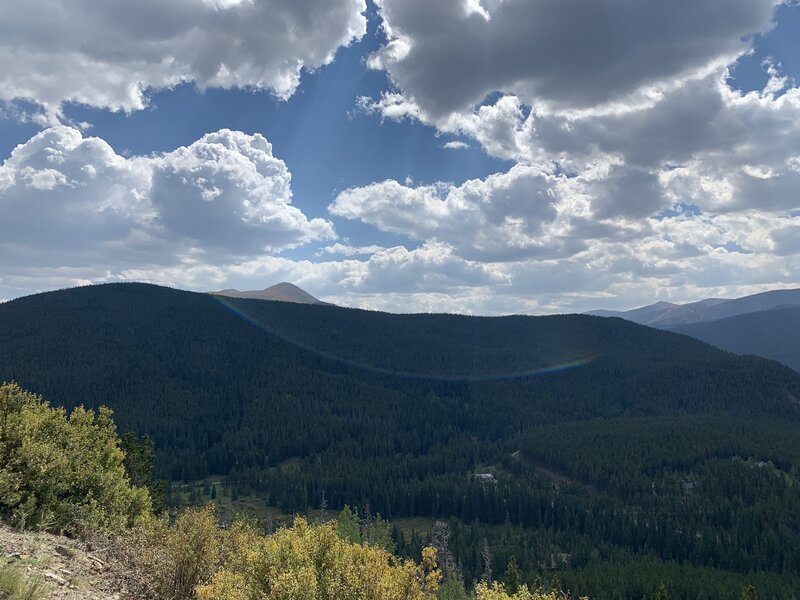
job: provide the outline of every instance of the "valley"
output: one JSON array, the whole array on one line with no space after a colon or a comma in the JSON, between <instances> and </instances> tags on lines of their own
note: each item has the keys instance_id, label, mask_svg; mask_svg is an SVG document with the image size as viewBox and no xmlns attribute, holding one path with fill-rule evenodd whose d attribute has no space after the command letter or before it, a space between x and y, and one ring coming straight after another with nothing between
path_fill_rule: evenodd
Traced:
<instances>
[{"instance_id":1,"label":"valley","mask_svg":"<svg viewBox=\"0 0 800 600\"><path fill-rule=\"evenodd\" d=\"M799 587L800 507L800 375L777 362L723 352L691 338L621 320L581 315L488 318L445 315L397 315L326 306L217 297L142 284L112 284L34 295L0 305L0 380L13 380L64 407L109 405L121 431L150 436L156 446L155 477L173 482L166 500L173 508L213 501L233 512L240 508L280 525L296 513L318 518L321 506L332 516L346 506L392 523L392 540L399 554L418 557L435 521L447 522L451 549L467 583L482 578L485 545L500 579L513 556L525 582L555 577L576 596L642 598L663 582L681 598L701 591L709 597L730 597L751 582L767 597L787 597Z\"/></svg>"}]
</instances>

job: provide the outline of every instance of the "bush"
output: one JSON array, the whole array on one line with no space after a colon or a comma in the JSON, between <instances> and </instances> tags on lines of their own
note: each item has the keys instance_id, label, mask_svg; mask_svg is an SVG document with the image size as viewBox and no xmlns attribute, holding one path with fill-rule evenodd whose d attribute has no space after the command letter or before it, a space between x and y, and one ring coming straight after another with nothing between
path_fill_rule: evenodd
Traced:
<instances>
[{"instance_id":1,"label":"bush","mask_svg":"<svg viewBox=\"0 0 800 600\"><path fill-rule=\"evenodd\" d=\"M328 600L343 598L358 598L362 600L430 600L435 598L440 576L435 564L435 550L426 547L423 554L423 564L419 567L412 561L401 560L380 548L348 542L338 535L335 522L312 527L303 518L297 518L291 528L284 528L267 537L260 536L244 527L234 527L228 535L225 565L209 583L198 588L198 599L203 600Z\"/></svg>"},{"instance_id":2,"label":"bush","mask_svg":"<svg viewBox=\"0 0 800 600\"><path fill-rule=\"evenodd\" d=\"M553 590L547 592L541 591L531 591L524 585L520 587L516 593L512 594L508 593L502 584L495 584L490 586L482 582L477 585L476 590L476 600L569 600L569 596L561 591ZM579 600L589 600L583 598Z\"/></svg>"},{"instance_id":3,"label":"bush","mask_svg":"<svg viewBox=\"0 0 800 600\"><path fill-rule=\"evenodd\" d=\"M138 596L159 598L167 600L190 600L194 598L197 586L209 582L221 565L223 554L232 531L221 530L217 525L213 506L183 510L172 525L166 516L151 521L141 527L127 531L109 541L110 555L132 576L131 585Z\"/></svg>"},{"instance_id":4,"label":"bush","mask_svg":"<svg viewBox=\"0 0 800 600\"><path fill-rule=\"evenodd\" d=\"M24 528L34 527L73 534L80 534L99 529L117 530L140 523L150 518L151 504L148 490L130 485L123 463L124 458L110 410L102 408L96 413L78 407L68 416L63 408L53 408L39 397L23 390L16 384L0 385L0 517Z\"/></svg>"}]
</instances>

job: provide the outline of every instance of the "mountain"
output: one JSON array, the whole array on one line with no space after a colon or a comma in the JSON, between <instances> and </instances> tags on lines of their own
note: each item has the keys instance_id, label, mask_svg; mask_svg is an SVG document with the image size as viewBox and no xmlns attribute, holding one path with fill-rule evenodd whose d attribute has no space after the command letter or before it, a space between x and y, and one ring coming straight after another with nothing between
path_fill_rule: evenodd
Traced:
<instances>
[{"instance_id":1,"label":"mountain","mask_svg":"<svg viewBox=\"0 0 800 600\"><path fill-rule=\"evenodd\" d=\"M694 322L698 320L703 320L703 315L710 309L718 305L729 302L728 299L709 298L697 302L684 304L675 304L661 301L647 306L627 311L610 311L600 310L587 313L594 316L617 317L653 327L668 328L671 324L683 322Z\"/></svg>"},{"instance_id":2,"label":"mountain","mask_svg":"<svg viewBox=\"0 0 800 600\"><path fill-rule=\"evenodd\" d=\"M448 520L451 549L467 581L480 578L483 567L478 549L486 539L498 578L513 555L525 580L557 576L576 596L650 598L661 580L676 597L734 597L748 581L756 584L762 597L788 598L800 585L800 485L800 374L775 362L721 351L693 338L624 321L583 315L484 318L449 315L397 315L327 306L218 297L141 284L108 284L34 295L0 304L0 381L13 380L64 407L109 405L121 430L147 434L155 441L157 475L189 487L201 480L219 481L220 496L264 504L287 516L326 504L333 511L348 504L411 526L394 534L399 553L418 556L428 527L436 519ZM193 500L176 485L168 498L173 506Z\"/></svg>"},{"instance_id":3,"label":"mountain","mask_svg":"<svg viewBox=\"0 0 800 600\"><path fill-rule=\"evenodd\" d=\"M696 319L688 320L683 322L698 322L715 320L787 306L800 306L800 289L792 289L790 290L773 290L728 301L711 307ZM668 323L678 326L679 322Z\"/></svg>"},{"instance_id":4,"label":"mountain","mask_svg":"<svg viewBox=\"0 0 800 600\"><path fill-rule=\"evenodd\" d=\"M233 289L227 289L219 291L209 292L213 295L237 298L243 298L267 300L305 304L327 305L327 303L321 301L292 283L282 282L261 290L249 291L240 291Z\"/></svg>"},{"instance_id":5,"label":"mountain","mask_svg":"<svg viewBox=\"0 0 800 600\"><path fill-rule=\"evenodd\" d=\"M705 341L717 347L741 354L752 354L776 360L800 372L800 305L749 313L708 322L686 324L671 328L671 330Z\"/></svg>"},{"instance_id":6,"label":"mountain","mask_svg":"<svg viewBox=\"0 0 800 600\"><path fill-rule=\"evenodd\" d=\"M610 317L620 317L641 324L647 324L659 318L668 312L678 307L678 305L661 301L654 304L647 306L627 311L598 310L585 313L593 316Z\"/></svg>"},{"instance_id":7,"label":"mountain","mask_svg":"<svg viewBox=\"0 0 800 600\"><path fill-rule=\"evenodd\" d=\"M797 317L800 306L800 289L771 291L729 300L719 299L709 299L681 305L662 302L629 311L593 311L587 314L608 317L618 317L652 327L669 330L694 337L722 349L741 354L750 354L778 361L800 372L800 323Z\"/></svg>"},{"instance_id":8,"label":"mountain","mask_svg":"<svg viewBox=\"0 0 800 600\"><path fill-rule=\"evenodd\" d=\"M618 317L653 327L668 329L685 324L711 321L786 306L800 306L800 288L792 290L775 290L735 299L720 299L712 298L685 304L673 304L665 302L658 302L652 305L627 311L592 311L586 314L608 317Z\"/></svg>"}]
</instances>

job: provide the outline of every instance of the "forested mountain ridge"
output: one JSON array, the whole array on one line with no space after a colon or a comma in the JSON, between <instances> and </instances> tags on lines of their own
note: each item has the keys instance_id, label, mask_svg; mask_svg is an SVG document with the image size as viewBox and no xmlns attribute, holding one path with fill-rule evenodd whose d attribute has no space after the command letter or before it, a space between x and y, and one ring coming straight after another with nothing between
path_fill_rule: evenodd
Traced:
<instances>
[{"instance_id":1,"label":"forested mountain ridge","mask_svg":"<svg viewBox=\"0 0 800 600\"><path fill-rule=\"evenodd\" d=\"M732 352L757 355L778 361L800 372L800 306L787 306L701 323L692 323L671 328L675 332L691 336Z\"/></svg>"},{"instance_id":2,"label":"forested mountain ridge","mask_svg":"<svg viewBox=\"0 0 800 600\"><path fill-rule=\"evenodd\" d=\"M677 329L686 324L707 322L784 307L800 305L800 289L779 289L732 299L709 298L695 302L683 304L675 304L661 301L647 306L625 311L598 310L587 313L594 316L619 317L642 324L663 329Z\"/></svg>"},{"instance_id":3,"label":"forested mountain ridge","mask_svg":"<svg viewBox=\"0 0 800 600\"><path fill-rule=\"evenodd\" d=\"M779 597L797 584L800 504L796 482L800 461L800 375L774 362L722 352L694 339L620 320L582 316L476 318L447 315L394 315L331 307L221 298L140 284L111 284L31 296L0 305L0 380L13 380L69 408L79 403L110 405L121 428L151 434L156 444L158 474L178 481L223 474L240 491L256 494L289 513L319 506L368 505L385 516L452 517L453 547L468 579L480 576L480 539L487 538L500 570L514 554L527 577L550 566L552 555L570 556L559 574L573 591L603 597L598 572L614 573L624 598L640 598L633 562L641 560L678 586L695 584L691 569L717 569L706 590L736 589L747 572ZM488 485L472 475L491 472L498 483ZM411 552L414 540L398 541ZM692 441L676 448L672 439Z\"/></svg>"}]
</instances>

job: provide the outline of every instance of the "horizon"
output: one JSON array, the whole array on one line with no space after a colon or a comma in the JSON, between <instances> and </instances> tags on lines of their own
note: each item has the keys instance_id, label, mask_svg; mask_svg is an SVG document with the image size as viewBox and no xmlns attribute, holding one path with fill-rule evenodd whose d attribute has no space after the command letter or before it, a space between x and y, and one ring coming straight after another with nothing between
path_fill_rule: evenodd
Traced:
<instances>
[{"instance_id":1,"label":"horizon","mask_svg":"<svg viewBox=\"0 0 800 600\"><path fill-rule=\"evenodd\" d=\"M585 311L558 311L535 313L525 313L513 312L489 314L481 314L466 312L395 310L341 305L328 302L294 283L287 281L279 281L261 288L249 290L241 290L234 288L226 288L218 290L194 290L166 284L139 280L127 280L85 284L49 290L34 291L29 294L21 295L11 299L0 299L0 304L34 295L67 291L74 289L99 285L128 284L139 284L163 287L177 291L216 295L226 291L244 293L266 291L278 286L288 284L313 297L324 304L340 308L347 308L401 315L428 314L436 314L462 316L489 317L522 316L529 316L533 317L578 314L587 314L591 316L605 316L603 315L591 315L590 313L604 312L625 313L665 303L678 307L710 300L717 300L724 302L772 292L785 291L799 291L800 287L776 288L736 298L705 298L697 301L677 302L669 302L662 300L657 300L647 305L633 306L616 309L596 308ZM294 303L296 301L273 298L265 301L277 301Z\"/></svg>"}]
</instances>

